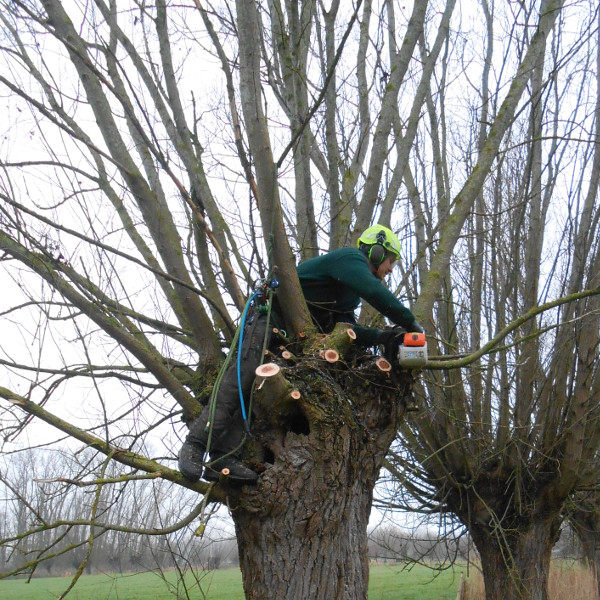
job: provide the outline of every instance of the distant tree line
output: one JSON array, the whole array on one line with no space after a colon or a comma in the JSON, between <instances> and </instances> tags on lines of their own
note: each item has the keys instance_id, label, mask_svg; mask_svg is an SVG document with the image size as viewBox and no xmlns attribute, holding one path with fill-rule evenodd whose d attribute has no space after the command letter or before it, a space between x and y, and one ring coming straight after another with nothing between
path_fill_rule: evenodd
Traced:
<instances>
[{"instance_id":1,"label":"distant tree line","mask_svg":"<svg viewBox=\"0 0 600 600\"><path fill-rule=\"evenodd\" d=\"M71 478L74 472L88 468L94 457L91 449L76 456L57 450L28 450L3 457L0 467L0 575L8 575L31 563L26 572L40 576L52 576L72 573L83 565L86 573L104 572L119 573L149 570L160 571L174 569L215 569L239 565L235 539L225 528L219 529L213 525L203 530L203 517L172 533L167 530L190 511L194 498L191 492L162 480L118 479L105 472L102 477L84 484ZM370 532L368 554L370 560L380 562L421 562L443 569L456 560L465 561L477 559L477 552L463 527L448 529L446 520L443 530L433 528L430 517L426 525L400 526L392 523L377 526ZM576 532L566 523L553 555L563 558L580 559L584 555ZM118 487L118 492L102 493L102 486ZM110 528L114 523L126 523L130 527ZM211 515L209 510L204 516L204 525ZM157 534L140 534L140 530Z\"/></svg>"},{"instance_id":2,"label":"distant tree line","mask_svg":"<svg viewBox=\"0 0 600 600\"><path fill-rule=\"evenodd\" d=\"M83 566L85 573L104 571L116 573L132 571L199 568L213 569L238 564L237 548L234 537L222 532L215 534L209 529L201 536L195 533L202 520L195 520L185 527L171 533L169 528L190 512L195 497L191 492L162 480L118 479L105 472L102 477L87 484L72 479L74 473L85 467L93 458L91 449L74 457L61 451L27 450L3 457L0 468L0 575L8 575L31 563L26 573L44 576L72 573ZM118 523L122 526L113 528Z\"/></svg>"},{"instance_id":3,"label":"distant tree line","mask_svg":"<svg viewBox=\"0 0 600 600\"><path fill-rule=\"evenodd\" d=\"M422 563L434 568L442 569L451 566L455 561L468 562L478 561L478 552L465 529L461 528L448 532L445 527L437 529L425 526L399 526L392 523L378 526L370 532L368 553L371 561L387 563L391 562ZM589 562L579 534L569 519L564 523L560 536L553 549L553 558Z\"/></svg>"},{"instance_id":4,"label":"distant tree line","mask_svg":"<svg viewBox=\"0 0 600 600\"><path fill-rule=\"evenodd\" d=\"M373 530L369 537L369 556L372 561L381 562L422 562L431 566L442 568L449 565L455 560L468 561L470 546L467 536L449 537L431 529L403 527L392 525L384 525Z\"/></svg>"}]
</instances>

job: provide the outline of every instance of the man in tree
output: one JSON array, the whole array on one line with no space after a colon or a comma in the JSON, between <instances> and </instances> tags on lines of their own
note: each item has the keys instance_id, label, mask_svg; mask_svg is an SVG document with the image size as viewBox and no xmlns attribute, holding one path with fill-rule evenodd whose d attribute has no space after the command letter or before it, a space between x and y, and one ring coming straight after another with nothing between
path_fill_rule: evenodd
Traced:
<instances>
[{"instance_id":1,"label":"man in tree","mask_svg":"<svg viewBox=\"0 0 600 600\"><path fill-rule=\"evenodd\" d=\"M417 323L413 314L381 283L392 270L400 254L400 243L398 237L388 228L377 224L365 230L358 240L358 249L342 248L302 263L298 268L300 283L306 300L314 320L323 332L330 332L337 322L353 323L357 337L356 342L367 347L385 343L396 333L392 330L368 329L355 324L354 311L360 306L360 298L366 301L395 324L401 326L410 332L423 332L421 326Z\"/></svg>"},{"instance_id":2,"label":"man in tree","mask_svg":"<svg viewBox=\"0 0 600 600\"><path fill-rule=\"evenodd\" d=\"M298 266L298 276L308 307L317 326L325 333L331 332L337 322L351 323L356 334L356 343L366 347L390 343L399 333L393 329L372 329L357 325L354 312L359 306L362 298L395 324L411 332L424 332L413 315L382 283L387 275L391 273L400 253L399 238L388 227L376 225L365 230L358 240L358 248L341 248L304 262ZM266 340L268 319L255 301L246 318L242 317L242 341L237 359L231 360L222 380L214 401L205 406L201 414L190 426L189 433L179 455L179 469L186 478L196 481L202 476L209 481L218 479L219 470L229 468L229 480L235 483L255 483L258 475L242 464L236 456L244 441L245 413L246 407L244 401L250 394L255 370L260 364ZM212 460L205 468L204 459L208 449Z\"/></svg>"}]
</instances>

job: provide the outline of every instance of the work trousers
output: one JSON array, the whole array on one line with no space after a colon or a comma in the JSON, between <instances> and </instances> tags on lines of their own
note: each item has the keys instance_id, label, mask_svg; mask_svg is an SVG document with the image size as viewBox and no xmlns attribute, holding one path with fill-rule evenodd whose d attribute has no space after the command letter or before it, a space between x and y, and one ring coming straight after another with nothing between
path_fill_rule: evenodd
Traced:
<instances>
[{"instance_id":1,"label":"work trousers","mask_svg":"<svg viewBox=\"0 0 600 600\"><path fill-rule=\"evenodd\" d=\"M191 423L187 441L207 449L210 429L212 434L208 450L213 460L235 451L241 446L245 432L241 407L238 380L238 352L241 352L240 382L247 416L249 408L248 404L255 376L255 370L261 363L265 339L267 335L267 348L271 338L271 330L267 331L267 315L260 312L253 305L248 312L243 332L242 345L233 355L222 379L220 387L217 393L214 413L211 421L210 418L210 402L206 405L198 418ZM206 427L210 420L210 427Z\"/></svg>"}]
</instances>

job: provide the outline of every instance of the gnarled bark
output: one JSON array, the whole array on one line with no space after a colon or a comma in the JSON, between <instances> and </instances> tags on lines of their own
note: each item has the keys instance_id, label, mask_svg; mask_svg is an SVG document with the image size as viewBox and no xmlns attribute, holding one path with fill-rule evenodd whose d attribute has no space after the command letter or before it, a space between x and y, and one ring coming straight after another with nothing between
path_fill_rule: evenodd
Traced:
<instances>
[{"instance_id":1,"label":"gnarled bark","mask_svg":"<svg viewBox=\"0 0 600 600\"><path fill-rule=\"evenodd\" d=\"M549 518L525 519L515 525L515 531L503 524L504 530L500 536L500 528L491 523L486 525L472 524L469 529L480 555L486 590L486 600L548 600L548 580L550 561L552 548L558 539L560 527L560 519L553 515Z\"/></svg>"},{"instance_id":2,"label":"gnarled bark","mask_svg":"<svg viewBox=\"0 0 600 600\"><path fill-rule=\"evenodd\" d=\"M388 373L376 368L374 355L356 356L349 364L341 360L328 368L317 354L306 354L293 366L283 366L277 371L272 364L259 373L255 395L257 417L253 425L253 438L247 448L247 459L264 470L256 486L229 490L232 514L235 524L246 596L251 599L366 599L368 582L367 529L373 491L385 454L395 435L397 426L404 413L404 398L411 376L392 384ZM295 411L283 410L273 420L273 405L290 405L290 390L300 391Z\"/></svg>"}]
</instances>

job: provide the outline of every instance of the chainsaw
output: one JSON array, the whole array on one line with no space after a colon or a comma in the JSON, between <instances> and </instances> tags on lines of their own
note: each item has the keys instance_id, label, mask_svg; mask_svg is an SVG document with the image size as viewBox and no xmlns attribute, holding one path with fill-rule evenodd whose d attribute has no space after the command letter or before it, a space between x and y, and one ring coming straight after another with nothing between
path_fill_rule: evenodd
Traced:
<instances>
[{"instance_id":1,"label":"chainsaw","mask_svg":"<svg viewBox=\"0 0 600 600\"><path fill-rule=\"evenodd\" d=\"M425 366L428 358L426 337L424 333L409 332L405 332L403 336L399 336L396 359L400 367L410 369L421 368Z\"/></svg>"}]
</instances>

